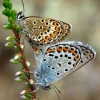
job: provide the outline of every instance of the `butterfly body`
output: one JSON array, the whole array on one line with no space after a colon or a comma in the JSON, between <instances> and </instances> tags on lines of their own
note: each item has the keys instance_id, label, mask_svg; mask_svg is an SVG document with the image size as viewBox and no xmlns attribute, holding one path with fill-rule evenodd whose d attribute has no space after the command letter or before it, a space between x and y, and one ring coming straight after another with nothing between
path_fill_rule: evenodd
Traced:
<instances>
[{"instance_id":1,"label":"butterfly body","mask_svg":"<svg viewBox=\"0 0 100 100\"><path fill-rule=\"evenodd\" d=\"M44 53L43 55L42 53L43 58L39 65L34 73L36 79L38 83L41 83L43 88L45 89L46 87L50 87L50 84L61 79L66 76L80 68L84 65L90 61L95 57L96 53L92 47L88 45L81 42L69 41L71 42L62 42L55 44L52 45L47 47Z\"/></svg>"},{"instance_id":2,"label":"butterfly body","mask_svg":"<svg viewBox=\"0 0 100 100\"><path fill-rule=\"evenodd\" d=\"M36 16L24 17L25 16L21 13L23 12L19 12L17 16L17 20L16 21L17 25L21 26L20 27L20 30L18 31L25 33L26 37L29 40L30 39L36 42L37 42L38 45L42 45L47 44L54 43L58 41L60 41L66 37L67 37L70 32L71 28L70 24L63 22L64 21L60 21L53 19L49 18L45 18Z\"/></svg>"}]
</instances>

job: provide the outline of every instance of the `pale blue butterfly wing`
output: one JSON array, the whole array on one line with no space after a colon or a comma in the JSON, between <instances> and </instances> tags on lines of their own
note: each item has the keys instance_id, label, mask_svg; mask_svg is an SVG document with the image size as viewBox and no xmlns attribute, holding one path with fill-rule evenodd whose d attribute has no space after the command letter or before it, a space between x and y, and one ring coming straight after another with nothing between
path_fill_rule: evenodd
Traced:
<instances>
[{"instance_id":1,"label":"pale blue butterfly wing","mask_svg":"<svg viewBox=\"0 0 100 100\"><path fill-rule=\"evenodd\" d=\"M35 75L37 82L42 83L42 85L44 88L50 85L51 83L56 81L59 80L64 77L81 67L90 61L95 57L96 53L92 47L86 44L84 44L81 42L70 41L68 42L61 42L57 44L52 45L47 47L45 51L42 55L43 57L41 63L39 64L40 66L36 69L35 73L38 73L36 74Z\"/></svg>"}]
</instances>

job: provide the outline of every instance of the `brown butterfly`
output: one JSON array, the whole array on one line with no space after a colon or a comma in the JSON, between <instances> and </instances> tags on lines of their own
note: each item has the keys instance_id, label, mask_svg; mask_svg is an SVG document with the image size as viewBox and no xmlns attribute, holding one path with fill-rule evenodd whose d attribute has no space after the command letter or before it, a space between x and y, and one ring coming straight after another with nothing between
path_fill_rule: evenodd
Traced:
<instances>
[{"instance_id":1,"label":"brown butterfly","mask_svg":"<svg viewBox=\"0 0 100 100\"><path fill-rule=\"evenodd\" d=\"M57 20L49 18L45 18L37 16L33 16L25 17L23 12L22 11L18 13L17 16L16 22L18 26L19 24L20 28L19 32L25 33L26 40L28 41L33 48L37 46L43 45L57 43L55 42L60 41L62 40L69 35L71 29L71 25L62 21ZM24 8L24 4L23 4L23 8ZM23 3L23 0L22 2Z\"/></svg>"}]
</instances>

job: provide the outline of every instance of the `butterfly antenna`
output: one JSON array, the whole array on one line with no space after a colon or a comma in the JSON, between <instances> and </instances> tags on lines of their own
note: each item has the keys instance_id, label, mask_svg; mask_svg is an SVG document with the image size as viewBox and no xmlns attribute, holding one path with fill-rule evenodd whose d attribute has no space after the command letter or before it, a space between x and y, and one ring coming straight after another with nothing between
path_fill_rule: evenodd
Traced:
<instances>
[{"instance_id":1,"label":"butterfly antenna","mask_svg":"<svg viewBox=\"0 0 100 100\"><path fill-rule=\"evenodd\" d=\"M23 0L20 1L22 1L23 9L23 14L24 16L25 9Z\"/></svg>"},{"instance_id":2,"label":"butterfly antenna","mask_svg":"<svg viewBox=\"0 0 100 100\"><path fill-rule=\"evenodd\" d=\"M52 83L52 86L60 93L58 94L62 94L58 88L54 85Z\"/></svg>"},{"instance_id":3,"label":"butterfly antenna","mask_svg":"<svg viewBox=\"0 0 100 100\"><path fill-rule=\"evenodd\" d=\"M54 85L51 85L52 88L53 88L54 91L55 91L55 93L57 94L57 97L59 98L59 100L61 100L59 96L58 93L59 92L58 89ZM57 90L57 91L56 90ZM58 92L57 91L58 91Z\"/></svg>"}]
</instances>

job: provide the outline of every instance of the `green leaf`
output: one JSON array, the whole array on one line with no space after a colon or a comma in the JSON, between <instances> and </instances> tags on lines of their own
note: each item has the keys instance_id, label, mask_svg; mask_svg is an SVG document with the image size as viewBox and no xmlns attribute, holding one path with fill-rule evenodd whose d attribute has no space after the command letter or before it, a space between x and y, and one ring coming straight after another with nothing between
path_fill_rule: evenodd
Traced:
<instances>
[{"instance_id":1,"label":"green leaf","mask_svg":"<svg viewBox=\"0 0 100 100\"><path fill-rule=\"evenodd\" d=\"M11 59L10 62L12 62L13 64L17 64L21 61L18 59Z\"/></svg>"},{"instance_id":2,"label":"green leaf","mask_svg":"<svg viewBox=\"0 0 100 100\"><path fill-rule=\"evenodd\" d=\"M20 26L18 25L15 26L17 33L19 33Z\"/></svg>"},{"instance_id":3,"label":"green leaf","mask_svg":"<svg viewBox=\"0 0 100 100\"><path fill-rule=\"evenodd\" d=\"M12 24L6 24L2 27L4 27L4 29L9 30L13 28L15 26Z\"/></svg>"},{"instance_id":4,"label":"green leaf","mask_svg":"<svg viewBox=\"0 0 100 100\"><path fill-rule=\"evenodd\" d=\"M11 15L11 9L10 11L7 7L7 9L4 9L2 12L2 14L7 16L8 17L12 16Z\"/></svg>"},{"instance_id":5,"label":"green leaf","mask_svg":"<svg viewBox=\"0 0 100 100\"><path fill-rule=\"evenodd\" d=\"M27 89L28 88L30 88L30 83L28 81L26 84Z\"/></svg>"},{"instance_id":6,"label":"green leaf","mask_svg":"<svg viewBox=\"0 0 100 100\"><path fill-rule=\"evenodd\" d=\"M13 20L11 16L9 18L8 16L8 21L12 24L13 24Z\"/></svg>"},{"instance_id":7,"label":"green leaf","mask_svg":"<svg viewBox=\"0 0 100 100\"><path fill-rule=\"evenodd\" d=\"M15 36L8 36L6 39L6 40L11 41L16 40Z\"/></svg>"},{"instance_id":8,"label":"green leaf","mask_svg":"<svg viewBox=\"0 0 100 100\"><path fill-rule=\"evenodd\" d=\"M18 60L15 60L11 63L16 64L17 64L21 61Z\"/></svg>"},{"instance_id":9,"label":"green leaf","mask_svg":"<svg viewBox=\"0 0 100 100\"><path fill-rule=\"evenodd\" d=\"M19 82L24 82L25 80L25 79L22 75L18 77L20 78Z\"/></svg>"},{"instance_id":10,"label":"green leaf","mask_svg":"<svg viewBox=\"0 0 100 100\"><path fill-rule=\"evenodd\" d=\"M24 64L22 64L21 68L24 69L25 69Z\"/></svg>"},{"instance_id":11,"label":"green leaf","mask_svg":"<svg viewBox=\"0 0 100 100\"><path fill-rule=\"evenodd\" d=\"M30 98L24 98L24 100L30 100Z\"/></svg>"},{"instance_id":12,"label":"green leaf","mask_svg":"<svg viewBox=\"0 0 100 100\"><path fill-rule=\"evenodd\" d=\"M6 8L12 9L12 2L11 4L10 0L3 0L5 1L1 4Z\"/></svg>"},{"instance_id":13,"label":"green leaf","mask_svg":"<svg viewBox=\"0 0 100 100\"><path fill-rule=\"evenodd\" d=\"M7 16L8 18L9 23L10 21L10 24L15 24L16 22L16 18L17 12L18 11L12 10L12 3L8 0L3 0L5 1L1 4L6 8L2 11L2 14Z\"/></svg>"},{"instance_id":14,"label":"green leaf","mask_svg":"<svg viewBox=\"0 0 100 100\"><path fill-rule=\"evenodd\" d=\"M25 93L24 96L26 96L28 98L32 98L33 96L33 94L31 93Z\"/></svg>"},{"instance_id":15,"label":"green leaf","mask_svg":"<svg viewBox=\"0 0 100 100\"><path fill-rule=\"evenodd\" d=\"M19 48L16 46L14 46L14 47L17 53L18 51L19 53Z\"/></svg>"},{"instance_id":16,"label":"green leaf","mask_svg":"<svg viewBox=\"0 0 100 100\"><path fill-rule=\"evenodd\" d=\"M12 17L13 21L17 21L16 20L17 11L15 10L11 10L11 19Z\"/></svg>"},{"instance_id":17,"label":"green leaf","mask_svg":"<svg viewBox=\"0 0 100 100\"><path fill-rule=\"evenodd\" d=\"M9 42L4 45L8 47L12 47L16 44L13 42Z\"/></svg>"},{"instance_id":18,"label":"green leaf","mask_svg":"<svg viewBox=\"0 0 100 100\"><path fill-rule=\"evenodd\" d=\"M14 79L19 82L24 82L25 80L26 79L22 78L20 76Z\"/></svg>"}]
</instances>

